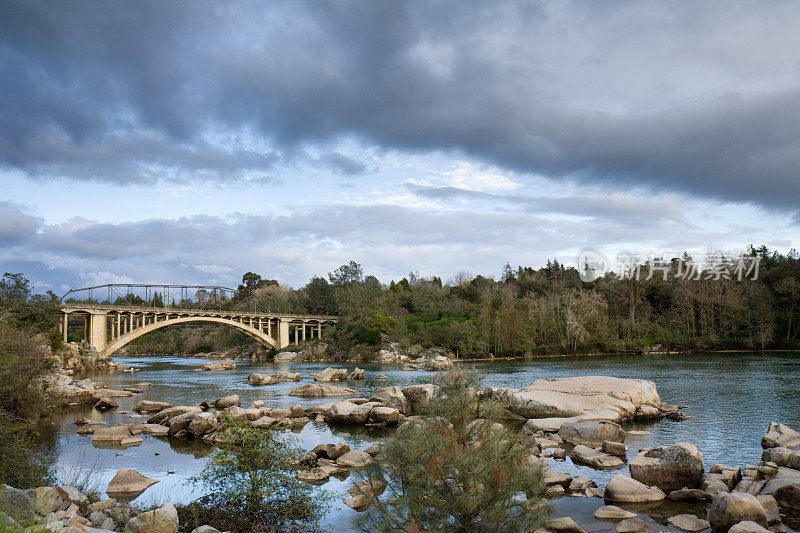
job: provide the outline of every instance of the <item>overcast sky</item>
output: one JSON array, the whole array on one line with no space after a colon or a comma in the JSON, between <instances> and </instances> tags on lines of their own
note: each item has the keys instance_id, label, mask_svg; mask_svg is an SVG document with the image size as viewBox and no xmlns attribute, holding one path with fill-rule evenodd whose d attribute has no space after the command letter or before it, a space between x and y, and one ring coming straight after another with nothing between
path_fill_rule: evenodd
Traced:
<instances>
[{"instance_id":1,"label":"overcast sky","mask_svg":"<svg viewBox=\"0 0 800 533\"><path fill-rule=\"evenodd\" d=\"M788 251L800 238L800 2L712 2L654 1L611 2L206 2L4 1L0 4L0 259L3 271L24 272L40 291L109 282L204 283L235 286L248 269L295 287L354 258L385 283L413 271L447 278L461 271L498 276L504 263L540 266L550 257L574 264L578 252L587 248L612 256L623 251L667 256L713 249L736 253L753 243Z\"/></svg>"}]
</instances>

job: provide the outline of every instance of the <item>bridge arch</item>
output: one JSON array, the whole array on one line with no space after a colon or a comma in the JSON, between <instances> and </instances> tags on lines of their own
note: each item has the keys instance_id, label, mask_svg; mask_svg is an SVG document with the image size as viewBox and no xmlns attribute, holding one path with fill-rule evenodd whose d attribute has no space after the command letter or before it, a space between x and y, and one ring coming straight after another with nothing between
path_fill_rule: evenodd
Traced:
<instances>
[{"instance_id":1,"label":"bridge arch","mask_svg":"<svg viewBox=\"0 0 800 533\"><path fill-rule=\"evenodd\" d=\"M273 349L279 349L279 342L271 336L260 330L243 323L228 318L211 316L184 316L151 323L133 330L122 335L110 342L103 351L104 355L109 356L138 337L159 329L173 325L188 323L209 323L225 325L243 333L268 348Z\"/></svg>"}]
</instances>

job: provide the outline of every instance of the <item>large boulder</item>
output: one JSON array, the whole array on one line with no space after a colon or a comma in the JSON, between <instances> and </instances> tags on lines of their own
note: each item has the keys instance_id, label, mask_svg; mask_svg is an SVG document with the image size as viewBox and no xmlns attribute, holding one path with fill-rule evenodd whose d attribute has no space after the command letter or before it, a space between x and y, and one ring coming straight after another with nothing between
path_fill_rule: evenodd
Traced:
<instances>
[{"instance_id":1,"label":"large boulder","mask_svg":"<svg viewBox=\"0 0 800 533\"><path fill-rule=\"evenodd\" d=\"M571 444L576 445L580 444L592 447L597 447L602 446L604 441L608 441L621 443L625 441L626 434L625 430L620 426L614 422L608 421L576 421L562 424L558 432L558 436L564 441Z\"/></svg>"},{"instance_id":2,"label":"large boulder","mask_svg":"<svg viewBox=\"0 0 800 533\"><path fill-rule=\"evenodd\" d=\"M204 409L198 406L175 406L160 411L151 416L147 421L150 424L162 424L175 417L190 412L200 412Z\"/></svg>"},{"instance_id":3,"label":"large boulder","mask_svg":"<svg viewBox=\"0 0 800 533\"><path fill-rule=\"evenodd\" d=\"M453 361L449 358L445 356L441 355L437 355L433 357L424 360L423 365L423 370L435 372L448 370L453 367Z\"/></svg>"},{"instance_id":4,"label":"large boulder","mask_svg":"<svg viewBox=\"0 0 800 533\"><path fill-rule=\"evenodd\" d=\"M767 434L762 437L761 446L765 449L779 447L794 449L800 447L800 433L781 423L772 422L769 426Z\"/></svg>"},{"instance_id":5,"label":"large boulder","mask_svg":"<svg viewBox=\"0 0 800 533\"><path fill-rule=\"evenodd\" d=\"M292 372L285 370L274 372L271 376L279 381L284 381L288 382L291 381L295 382L300 381L301 377L298 372Z\"/></svg>"},{"instance_id":6,"label":"large boulder","mask_svg":"<svg viewBox=\"0 0 800 533\"><path fill-rule=\"evenodd\" d=\"M657 392L655 384L649 381L637 379L628 379L600 376L587 376L583 377L541 379L509 396L509 410L526 418L571 417L591 414L591 418L617 421L632 419L640 405L661 406L661 400Z\"/></svg>"},{"instance_id":7,"label":"large boulder","mask_svg":"<svg viewBox=\"0 0 800 533\"><path fill-rule=\"evenodd\" d=\"M729 533L770 533L770 530L763 527L756 523L752 521L743 521L736 524L729 529Z\"/></svg>"},{"instance_id":8,"label":"large boulder","mask_svg":"<svg viewBox=\"0 0 800 533\"><path fill-rule=\"evenodd\" d=\"M763 527L767 527L766 511L756 497L747 493L735 492L733 493L720 493L715 496L708 511L708 520L714 533L725 533L734 525L744 521L752 521Z\"/></svg>"},{"instance_id":9,"label":"large boulder","mask_svg":"<svg viewBox=\"0 0 800 533\"><path fill-rule=\"evenodd\" d=\"M610 455L584 445L576 445L570 453L570 458L575 462L587 465L597 469L608 468L616 468L621 466L625 463L618 457Z\"/></svg>"},{"instance_id":10,"label":"large boulder","mask_svg":"<svg viewBox=\"0 0 800 533\"><path fill-rule=\"evenodd\" d=\"M617 473L610 481L607 485L604 493L604 497L607 501L625 503L649 503L663 501L666 497L665 493L657 487L649 487L627 476Z\"/></svg>"},{"instance_id":11,"label":"large boulder","mask_svg":"<svg viewBox=\"0 0 800 533\"><path fill-rule=\"evenodd\" d=\"M241 400L238 394L234 394L218 399L214 404L217 410L221 410L231 406L241 406Z\"/></svg>"},{"instance_id":12,"label":"large boulder","mask_svg":"<svg viewBox=\"0 0 800 533\"><path fill-rule=\"evenodd\" d=\"M167 501L160 507L154 510L139 514L129 520L124 529L124 533L177 533L179 529L179 520L177 512L171 502Z\"/></svg>"},{"instance_id":13,"label":"large boulder","mask_svg":"<svg viewBox=\"0 0 800 533\"><path fill-rule=\"evenodd\" d=\"M205 371L217 371L232 370L236 368L235 362L231 359L225 359L218 361L213 361L202 364L201 369Z\"/></svg>"},{"instance_id":14,"label":"large boulder","mask_svg":"<svg viewBox=\"0 0 800 533\"><path fill-rule=\"evenodd\" d=\"M147 400L142 400L132 409L135 411L141 413L155 413L172 407L172 405L166 402L155 401Z\"/></svg>"},{"instance_id":15,"label":"large boulder","mask_svg":"<svg viewBox=\"0 0 800 533\"><path fill-rule=\"evenodd\" d=\"M413 414L420 408L435 398L438 394L438 386L431 384L419 384L405 387L401 389L403 394L408 400L410 404L410 409Z\"/></svg>"},{"instance_id":16,"label":"large boulder","mask_svg":"<svg viewBox=\"0 0 800 533\"><path fill-rule=\"evenodd\" d=\"M129 501L137 497L151 486L159 482L159 481L145 476L137 471L130 469L122 469L117 472L108 485L106 492L110 497Z\"/></svg>"},{"instance_id":17,"label":"large boulder","mask_svg":"<svg viewBox=\"0 0 800 533\"><path fill-rule=\"evenodd\" d=\"M310 375L314 380L318 382L327 383L331 381L339 381L347 379L347 369L336 369L329 367L318 373Z\"/></svg>"},{"instance_id":18,"label":"large boulder","mask_svg":"<svg viewBox=\"0 0 800 533\"><path fill-rule=\"evenodd\" d=\"M411 413L411 404L404 394L401 388L396 386L392 386L375 390L368 401L375 402L380 402L389 407L397 408L402 414L407 415Z\"/></svg>"},{"instance_id":19,"label":"large boulder","mask_svg":"<svg viewBox=\"0 0 800 533\"><path fill-rule=\"evenodd\" d=\"M18 489L5 485L0 485L0 513L4 513L17 521L28 521L35 517L36 509L36 500L35 495L25 490Z\"/></svg>"},{"instance_id":20,"label":"large boulder","mask_svg":"<svg viewBox=\"0 0 800 533\"><path fill-rule=\"evenodd\" d=\"M307 398L342 396L348 396L357 395L359 392L351 388L334 386L325 384L312 383L302 385L289 392L289 395Z\"/></svg>"},{"instance_id":21,"label":"large boulder","mask_svg":"<svg viewBox=\"0 0 800 533\"><path fill-rule=\"evenodd\" d=\"M768 481L764 485L759 494L766 496L773 496L779 506L784 512L789 513L794 517L800 517L800 471L791 468L779 467Z\"/></svg>"},{"instance_id":22,"label":"large boulder","mask_svg":"<svg viewBox=\"0 0 800 533\"><path fill-rule=\"evenodd\" d=\"M356 425L361 425L366 424L369 418L370 412L373 408L380 405L378 402L368 402L360 405L347 401L340 401L333 404L326 415L326 420L334 423Z\"/></svg>"},{"instance_id":23,"label":"large boulder","mask_svg":"<svg viewBox=\"0 0 800 533\"><path fill-rule=\"evenodd\" d=\"M347 468L358 468L366 466L372 463L373 461L372 457L365 452L358 450L350 450L336 459L336 465Z\"/></svg>"},{"instance_id":24,"label":"large boulder","mask_svg":"<svg viewBox=\"0 0 800 533\"><path fill-rule=\"evenodd\" d=\"M248 384L255 386L272 385L278 383L278 380L274 377L269 375L256 373L251 373L247 379Z\"/></svg>"},{"instance_id":25,"label":"large boulder","mask_svg":"<svg viewBox=\"0 0 800 533\"><path fill-rule=\"evenodd\" d=\"M693 445L689 443L679 443L669 446L659 446L648 451L641 452L628 464L632 478L649 486L654 485L665 491L670 491L685 488L695 488L699 486L703 477L705 467L702 453Z\"/></svg>"}]
</instances>

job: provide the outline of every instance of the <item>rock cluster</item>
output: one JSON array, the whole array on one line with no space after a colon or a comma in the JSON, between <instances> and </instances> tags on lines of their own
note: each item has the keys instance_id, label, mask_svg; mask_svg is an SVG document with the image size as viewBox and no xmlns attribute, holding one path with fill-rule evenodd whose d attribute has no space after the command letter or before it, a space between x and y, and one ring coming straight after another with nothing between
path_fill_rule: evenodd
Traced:
<instances>
[{"instance_id":1,"label":"rock cluster","mask_svg":"<svg viewBox=\"0 0 800 533\"><path fill-rule=\"evenodd\" d=\"M178 514L172 503L168 501L157 508L144 512L138 513L128 505L113 498L97 501L93 501L75 487L62 485L55 487L43 487L27 490L22 490L7 486L0 487L0 531L47 531L53 533L77 533L81 532L102 533L116 532L133 533L177 533L180 527ZM121 471L114 477L130 478L130 471ZM206 531L217 531L204 525ZM26 528L21 524L34 524Z\"/></svg>"},{"instance_id":2,"label":"rock cluster","mask_svg":"<svg viewBox=\"0 0 800 533\"><path fill-rule=\"evenodd\" d=\"M350 446L343 442L336 444L325 444L317 446L301 458L305 468L297 473L298 479L313 484L320 484L325 482L332 476L343 480L347 477L352 469L362 468L373 462L373 455L379 454L380 446L371 446L364 451L350 449Z\"/></svg>"},{"instance_id":3,"label":"rock cluster","mask_svg":"<svg viewBox=\"0 0 800 533\"><path fill-rule=\"evenodd\" d=\"M129 397L143 391L150 383L139 383L140 387L132 387L128 390L109 389L87 378L75 381L66 371L61 370L52 372L43 378L43 382L46 383L46 389L51 397L58 403L62 405L74 405L90 403L98 404L98 409L102 410L115 407L112 398Z\"/></svg>"}]
</instances>

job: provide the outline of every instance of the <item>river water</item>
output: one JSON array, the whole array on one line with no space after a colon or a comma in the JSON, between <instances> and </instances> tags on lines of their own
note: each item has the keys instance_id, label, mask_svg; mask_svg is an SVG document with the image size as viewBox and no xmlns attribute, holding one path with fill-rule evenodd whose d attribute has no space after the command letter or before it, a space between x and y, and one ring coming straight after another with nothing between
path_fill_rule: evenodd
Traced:
<instances>
[{"instance_id":1,"label":"river water","mask_svg":"<svg viewBox=\"0 0 800 533\"><path fill-rule=\"evenodd\" d=\"M679 422L666 420L645 424L629 425L625 428L649 431L648 435L628 436L629 458L634 457L638 448L685 441L695 444L704 455L707 467L719 463L742 466L759 462L761 453L760 440L772 420L800 429L800 353L719 353L683 355L640 355L544 358L525 361L475 362L475 366L485 377L485 385L521 388L540 378L601 375L652 380L666 403L687 405L691 419ZM121 408L103 414L90 407L71 408L55 415L45 436L58 471L66 477L76 471L92 470L95 486L102 491L120 468L131 468L160 481L134 501L146 505L165 501L188 502L201 493L187 479L201 470L213 447L202 442L144 437L144 444L123 450L93 448L90 436L78 436L73 420L83 415L110 424L145 420L117 412L130 409L142 399L166 401L176 405L191 405L235 393L241 395L243 408L255 400L263 400L268 407L313 406L329 399L303 399L286 395L298 383L281 383L272 386L252 387L245 382L249 373L289 369L305 376L331 365L320 363L254 363L238 361L234 371L208 372L195 371L206 360L176 357L141 356L114 358L140 370L123 373L96 372L88 375L112 389L149 381L153 387L134 397L118 399ZM311 422L294 434L298 444L307 450L320 443L345 441L354 449L363 449L386 436L385 430L345 427L330 428L325 423ZM403 386L431 381L433 374L422 371L401 371L394 365L361 364L368 374L366 380L347 384L369 396L372 390L391 385ZM612 531L613 524L597 521L591 515L603 503L601 499L565 497L554 501L557 516L571 516L589 531ZM352 531L354 512L342 503L351 482L332 479L321 487L334 494L333 505L323 524L332 531ZM705 508L664 504L642 511L642 517L658 530L666 528L666 517L689 511L705 518ZM629 474L627 466L612 471L598 471L566 461L551 460L551 469L588 476L603 487L616 471ZM388 380L374 380L376 373L387 375ZM332 366L352 368L357 365L341 363Z\"/></svg>"}]
</instances>

